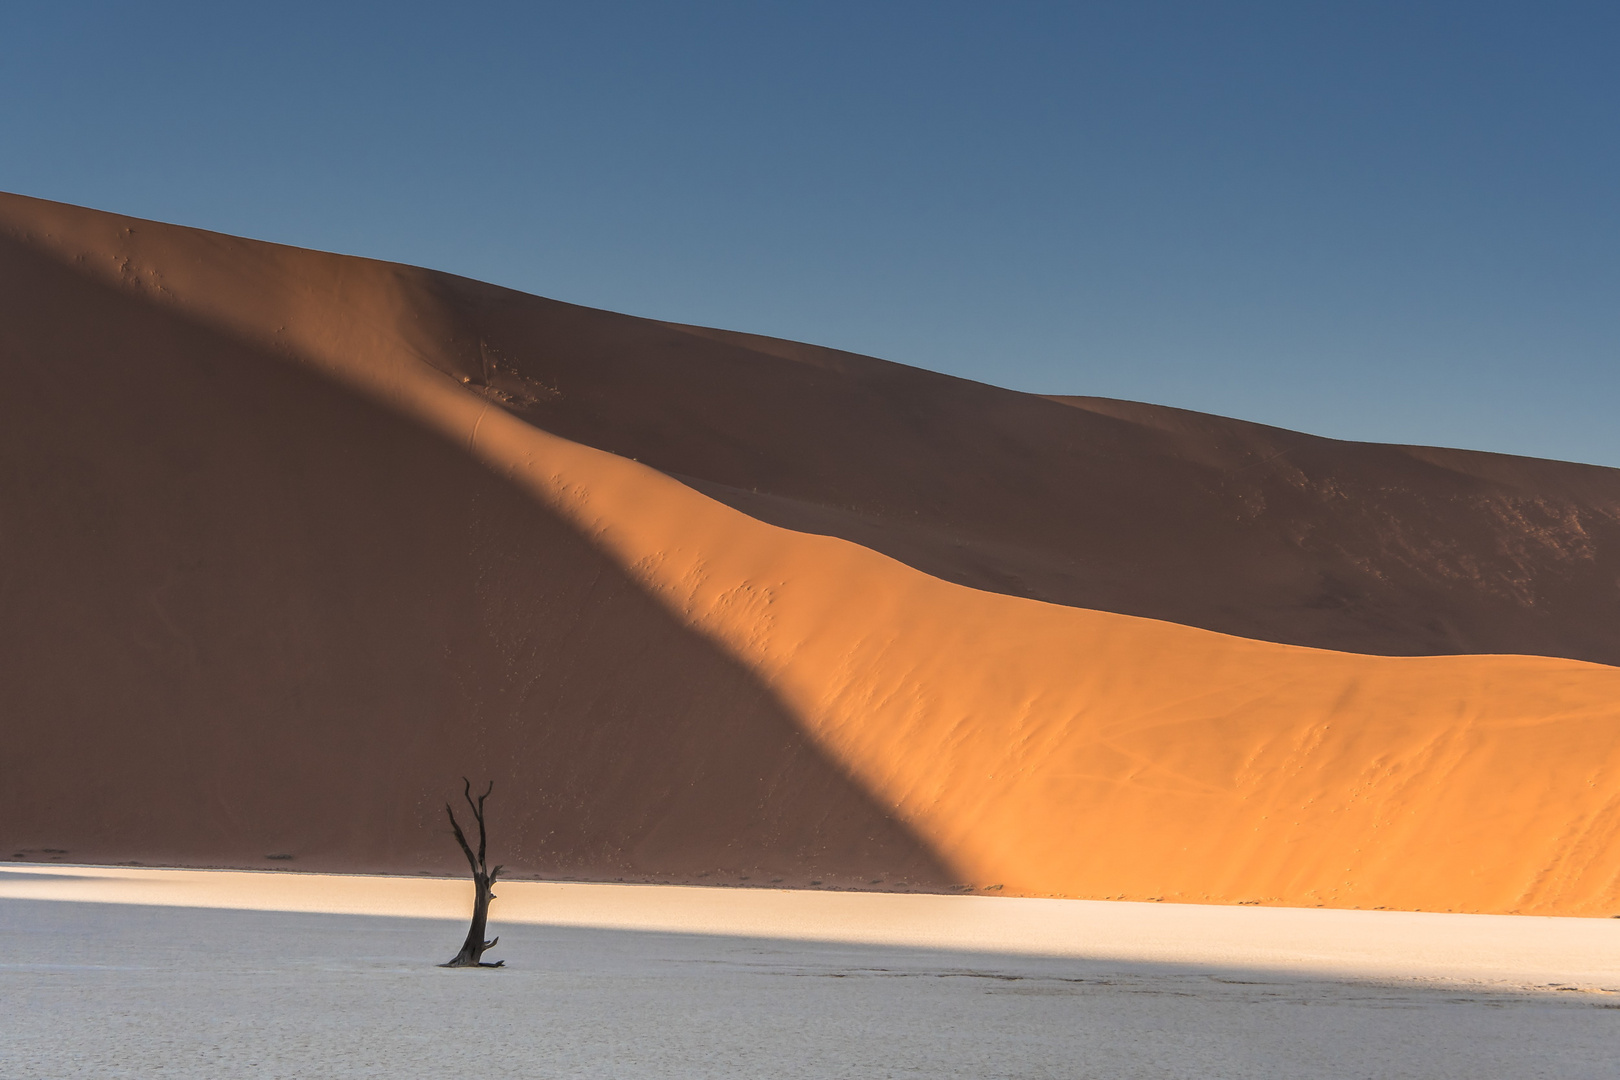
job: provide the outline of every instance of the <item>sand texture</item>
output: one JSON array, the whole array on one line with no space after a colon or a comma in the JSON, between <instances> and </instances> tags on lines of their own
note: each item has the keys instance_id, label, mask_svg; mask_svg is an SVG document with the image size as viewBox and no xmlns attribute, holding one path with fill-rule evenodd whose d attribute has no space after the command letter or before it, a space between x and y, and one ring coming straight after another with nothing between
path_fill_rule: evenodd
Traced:
<instances>
[{"instance_id":1,"label":"sand texture","mask_svg":"<svg viewBox=\"0 0 1620 1080\"><path fill-rule=\"evenodd\" d=\"M442 1076L474 1065L481 1076L852 1077L1341 1078L1345 1077L1600 1079L1612 1075L1620 985L1620 921L672 887L512 883L494 905L501 971L447 971L434 966L461 940L469 882L82 868L0 869L0 994L9 1006L0 1033L0 1075L37 1077Z\"/></svg>"},{"instance_id":2,"label":"sand texture","mask_svg":"<svg viewBox=\"0 0 1620 1080\"><path fill-rule=\"evenodd\" d=\"M0 284L6 654L0 694L13 751L0 760L0 840L27 858L257 866L274 854L311 869L454 870L438 815L461 774L495 778L496 859L523 875L931 889L960 885L1019 895L1582 915L1620 911L1620 572L1620 471L1458 452L1346 444L1147 406L1016 394L846 354L574 308L442 275L7 197L0 199Z\"/></svg>"}]
</instances>

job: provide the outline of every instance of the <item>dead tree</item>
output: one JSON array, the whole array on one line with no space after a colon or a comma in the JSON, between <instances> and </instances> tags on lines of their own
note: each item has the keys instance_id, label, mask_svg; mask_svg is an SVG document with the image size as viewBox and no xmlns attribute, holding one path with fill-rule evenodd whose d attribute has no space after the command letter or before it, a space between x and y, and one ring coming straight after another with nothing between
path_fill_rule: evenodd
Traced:
<instances>
[{"instance_id":1,"label":"dead tree","mask_svg":"<svg viewBox=\"0 0 1620 1080\"><path fill-rule=\"evenodd\" d=\"M470 793L470 782L464 776L464 795L478 827L479 846L475 857L448 801L446 809L454 834L471 867L475 887L474 908L468 935L458 955L441 967L502 967L505 961L491 963L481 962L482 953L496 945L499 939L484 940L489 904L495 897L491 889L503 867L499 865L489 870L486 861L486 832L483 805L493 788L493 780L475 803Z\"/></svg>"}]
</instances>

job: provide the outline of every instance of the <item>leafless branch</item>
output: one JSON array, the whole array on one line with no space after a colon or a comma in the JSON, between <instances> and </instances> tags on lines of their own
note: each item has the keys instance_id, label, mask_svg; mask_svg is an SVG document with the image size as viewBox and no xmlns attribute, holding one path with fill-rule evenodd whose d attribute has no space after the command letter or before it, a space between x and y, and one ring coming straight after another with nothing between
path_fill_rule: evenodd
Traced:
<instances>
[{"instance_id":1,"label":"leafless branch","mask_svg":"<svg viewBox=\"0 0 1620 1080\"><path fill-rule=\"evenodd\" d=\"M503 967L504 961L490 963L481 961L483 952L495 946L499 939L484 940L482 936L486 925L489 902L495 898L491 886L495 883L504 867L498 864L492 871L487 868L487 833L484 805L493 790L493 780L476 800L471 794L470 780L463 776L463 796L478 826L479 844L475 854L449 802L446 803L446 812L456 839L471 867L474 887L474 910L471 926L460 953L443 967Z\"/></svg>"},{"instance_id":2,"label":"leafless branch","mask_svg":"<svg viewBox=\"0 0 1620 1080\"><path fill-rule=\"evenodd\" d=\"M470 865L475 874L480 868L449 803L446 803L446 809L454 834Z\"/></svg>"}]
</instances>

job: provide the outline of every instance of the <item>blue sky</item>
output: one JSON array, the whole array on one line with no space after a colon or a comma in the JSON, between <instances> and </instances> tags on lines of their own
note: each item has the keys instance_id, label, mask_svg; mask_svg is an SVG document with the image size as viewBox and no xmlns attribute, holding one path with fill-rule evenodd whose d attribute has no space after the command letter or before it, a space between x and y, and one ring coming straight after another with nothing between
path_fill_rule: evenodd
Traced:
<instances>
[{"instance_id":1,"label":"blue sky","mask_svg":"<svg viewBox=\"0 0 1620 1080\"><path fill-rule=\"evenodd\" d=\"M1610 4L1018 3L164 4L12 1L0 7L0 189L295 244L422 264L592 306L814 341L1024 390L1127 397L1242 417L1337 437L1450 445L1620 465L1620 6Z\"/></svg>"}]
</instances>

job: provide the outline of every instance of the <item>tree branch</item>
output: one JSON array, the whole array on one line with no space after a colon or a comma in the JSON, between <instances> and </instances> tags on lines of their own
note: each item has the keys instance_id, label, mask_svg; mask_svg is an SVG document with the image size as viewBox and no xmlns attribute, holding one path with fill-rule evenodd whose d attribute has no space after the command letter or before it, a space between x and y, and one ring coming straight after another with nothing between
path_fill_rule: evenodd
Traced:
<instances>
[{"instance_id":1,"label":"tree branch","mask_svg":"<svg viewBox=\"0 0 1620 1080\"><path fill-rule=\"evenodd\" d=\"M492 780L476 801L471 793L470 779L463 776L463 796L479 828L479 844L475 854L450 802L446 802L446 811L455 837L471 867L475 889L473 914L467 937L459 954L443 966L493 968L503 966L503 962L487 963L481 960L483 953L498 943L499 937L484 940L489 904L495 897L491 887L505 867L498 865L491 871L487 866L487 829L483 805L494 789Z\"/></svg>"},{"instance_id":2,"label":"tree branch","mask_svg":"<svg viewBox=\"0 0 1620 1080\"><path fill-rule=\"evenodd\" d=\"M455 837L468 860L475 875L479 872L480 868L449 803L446 803L446 809Z\"/></svg>"},{"instance_id":3,"label":"tree branch","mask_svg":"<svg viewBox=\"0 0 1620 1080\"><path fill-rule=\"evenodd\" d=\"M493 790L493 780L491 779L485 792L478 799L473 809L479 827L480 839L478 854L479 867L486 865L486 838L485 821L483 809L484 803ZM471 803L469 783L466 793L469 803Z\"/></svg>"}]
</instances>

